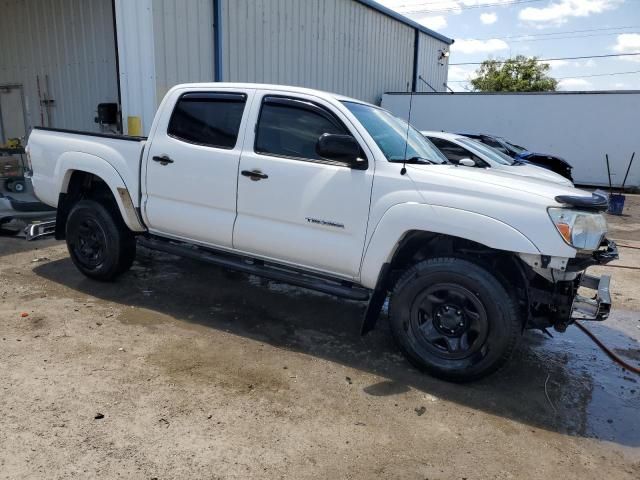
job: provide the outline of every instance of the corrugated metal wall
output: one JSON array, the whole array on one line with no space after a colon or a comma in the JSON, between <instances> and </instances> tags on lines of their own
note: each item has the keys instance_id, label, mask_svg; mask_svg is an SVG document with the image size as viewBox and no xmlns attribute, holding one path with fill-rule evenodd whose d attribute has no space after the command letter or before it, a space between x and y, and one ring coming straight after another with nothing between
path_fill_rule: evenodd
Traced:
<instances>
[{"instance_id":1,"label":"corrugated metal wall","mask_svg":"<svg viewBox=\"0 0 640 480\"><path fill-rule=\"evenodd\" d=\"M419 36L418 59L418 74L438 92L442 92L447 91L446 84L448 77L448 56L439 61L440 51L449 51L449 45L420 31ZM421 92L434 92L422 80L418 79L416 83L416 91Z\"/></svg>"},{"instance_id":2,"label":"corrugated metal wall","mask_svg":"<svg viewBox=\"0 0 640 480\"><path fill-rule=\"evenodd\" d=\"M53 0L43 1L21 0L2 0L0 4L0 84L22 84L24 88L28 126L41 126L41 116L36 77L40 76L42 94L47 90L45 76L49 77L49 96L55 100L55 105L51 109L51 126L62 128L98 130L94 120L97 104L103 102L117 102L118 98L112 7L112 0Z\"/></svg>"},{"instance_id":3,"label":"corrugated metal wall","mask_svg":"<svg viewBox=\"0 0 640 480\"><path fill-rule=\"evenodd\" d=\"M214 80L214 66L215 50L213 26L213 0L153 0L153 10L156 76L156 93L158 105L170 88L177 84L191 82L205 82Z\"/></svg>"},{"instance_id":4,"label":"corrugated metal wall","mask_svg":"<svg viewBox=\"0 0 640 480\"><path fill-rule=\"evenodd\" d=\"M413 76L413 58L415 29L352 0L222 0L223 80L228 81L260 82L298 85L332 91L378 104L383 91L404 91L411 87Z\"/></svg>"},{"instance_id":5,"label":"corrugated metal wall","mask_svg":"<svg viewBox=\"0 0 640 480\"><path fill-rule=\"evenodd\" d=\"M115 0L116 20L118 44L123 130L125 134L134 133L128 131L128 117L139 117L141 121L142 133L148 134L152 124L157 106L155 88L156 84L152 0Z\"/></svg>"}]
</instances>

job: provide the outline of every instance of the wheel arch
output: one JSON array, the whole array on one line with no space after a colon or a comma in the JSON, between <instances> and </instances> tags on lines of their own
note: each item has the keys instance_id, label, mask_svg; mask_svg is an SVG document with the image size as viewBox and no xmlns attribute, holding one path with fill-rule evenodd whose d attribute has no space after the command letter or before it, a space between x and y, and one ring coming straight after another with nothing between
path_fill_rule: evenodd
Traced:
<instances>
[{"instance_id":1,"label":"wheel arch","mask_svg":"<svg viewBox=\"0 0 640 480\"><path fill-rule=\"evenodd\" d=\"M521 232L495 218L469 211L446 207L412 203L395 205L387 210L375 227L365 250L361 268L361 282L365 287L374 288L378 281L378 277L383 265L392 263L397 253L408 244L434 237L458 239L476 244L492 250L513 253L523 253L540 254L538 248Z\"/></svg>"},{"instance_id":2,"label":"wheel arch","mask_svg":"<svg viewBox=\"0 0 640 480\"><path fill-rule=\"evenodd\" d=\"M59 171L56 177L60 179L56 234L56 238L63 239L66 219L71 208L78 200L85 198L109 198L117 208L126 226L133 232L142 232L146 230L135 208L128 188L121 176L109 163L97 156L73 152L74 154L60 160L58 164Z\"/></svg>"},{"instance_id":3,"label":"wheel arch","mask_svg":"<svg viewBox=\"0 0 640 480\"><path fill-rule=\"evenodd\" d=\"M366 333L374 328L385 298L401 274L414 264L424 259L442 256L463 258L476 263L494 273L505 288L516 299L525 326L528 316L528 281L525 269L516 254L523 252L540 253L531 241L515 229L492 218L464 211L463 215L455 215L455 209L436 207L441 219L430 225L429 206L419 205L427 208L405 210L398 208L389 218L381 220L375 230L364 257L362 269L362 284L374 289L373 295L363 321L362 334ZM416 214L419 210L425 215L417 223L414 216L408 217L406 213ZM448 211L454 210L447 220L442 221L442 215ZM464 221L469 222L462 228L454 223ZM472 235L460 236L471 231Z\"/></svg>"}]
</instances>

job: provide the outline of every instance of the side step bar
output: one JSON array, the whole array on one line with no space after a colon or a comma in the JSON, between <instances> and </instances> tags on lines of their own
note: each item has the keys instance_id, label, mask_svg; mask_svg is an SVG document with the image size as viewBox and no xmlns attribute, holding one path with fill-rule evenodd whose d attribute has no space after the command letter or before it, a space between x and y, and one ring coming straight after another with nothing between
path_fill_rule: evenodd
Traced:
<instances>
[{"instance_id":1,"label":"side step bar","mask_svg":"<svg viewBox=\"0 0 640 480\"><path fill-rule=\"evenodd\" d=\"M370 291L362 287L358 287L349 282L311 274L284 266L264 262L260 260L239 256L232 254L181 242L162 239L154 236L138 237L138 243L143 246L152 249L213 264L222 267L262 277L340 297L358 301L364 301L369 299Z\"/></svg>"}]
</instances>

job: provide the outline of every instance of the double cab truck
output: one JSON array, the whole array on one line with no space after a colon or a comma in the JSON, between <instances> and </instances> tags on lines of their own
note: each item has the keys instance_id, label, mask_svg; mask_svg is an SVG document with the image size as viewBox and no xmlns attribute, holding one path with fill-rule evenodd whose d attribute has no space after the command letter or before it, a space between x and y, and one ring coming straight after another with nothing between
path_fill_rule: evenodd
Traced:
<instances>
[{"instance_id":1,"label":"double cab truck","mask_svg":"<svg viewBox=\"0 0 640 480\"><path fill-rule=\"evenodd\" d=\"M390 331L412 364L436 376L455 381L473 380L494 372L509 359L525 329L566 329L575 319L604 320L610 311L609 278L586 275L586 268L617 258L616 244L606 239L606 197L537 179L497 171L454 166L414 128L379 107L338 95L307 89L274 85L207 83L175 86L162 101L147 138L105 135L41 128L33 129L27 145L34 189L40 200L57 209L55 238L66 239L71 260L85 276L109 282L130 269L137 244L369 304L362 323L363 334L373 329L387 300ZM578 294L580 286L595 291L589 297Z\"/></svg>"}]
</instances>

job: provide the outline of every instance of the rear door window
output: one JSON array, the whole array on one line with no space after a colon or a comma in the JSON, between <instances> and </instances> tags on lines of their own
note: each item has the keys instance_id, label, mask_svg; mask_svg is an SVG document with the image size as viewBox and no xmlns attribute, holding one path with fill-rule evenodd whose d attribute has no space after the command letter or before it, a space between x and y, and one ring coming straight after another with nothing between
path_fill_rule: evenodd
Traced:
<instances>
[{"instance_id":1,"label":"rear door window","mask_svg":"<svg viewBox=\"0 0 640 480\"><path fill-rule=\"evenodd\" d=\"M202 93L188 93L181 96L178 101L172 114L167 131L168 135L179 140L194 144L226 149L233 149L236 144L247 97L244 93L216 93L204 92Z\"/></svg>"},{"instance_id":2,"label":"rear door window","mask_svg":"<svg viewBox=\"0 0 640 480\"><path fill-rule=\"evenodd\" d=\"M317 153L316 146L319 138L325 133L346 135L350 134L339 119L323 107L312 102L304 100L273 96L269 96L264 98L257 126L255 145L255 153L306 160L327 161Z\"/></svg>"}]
</instances>

